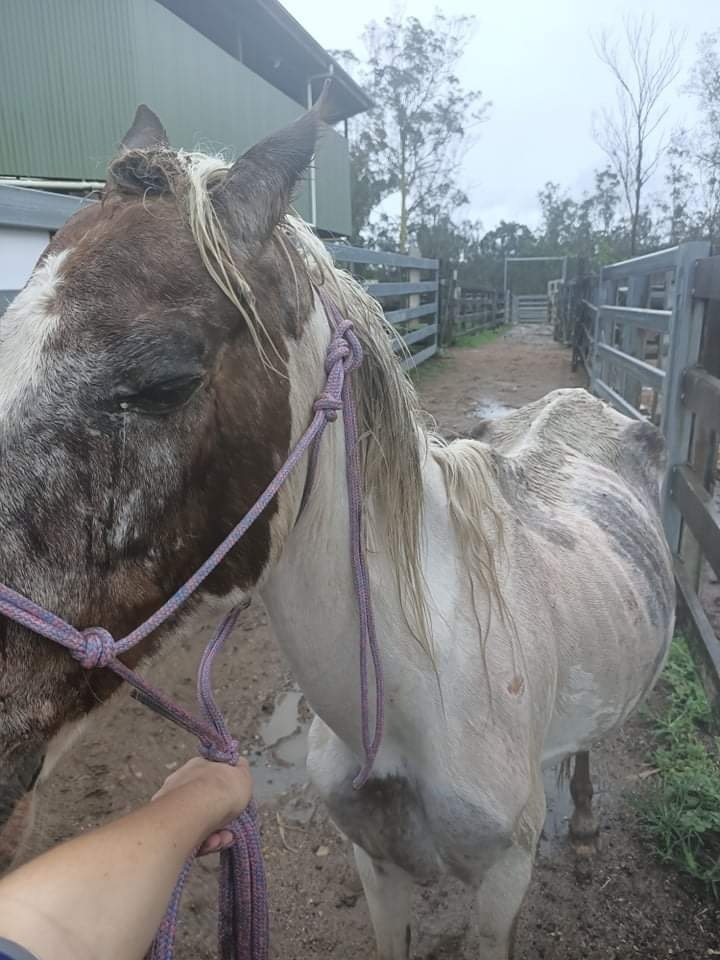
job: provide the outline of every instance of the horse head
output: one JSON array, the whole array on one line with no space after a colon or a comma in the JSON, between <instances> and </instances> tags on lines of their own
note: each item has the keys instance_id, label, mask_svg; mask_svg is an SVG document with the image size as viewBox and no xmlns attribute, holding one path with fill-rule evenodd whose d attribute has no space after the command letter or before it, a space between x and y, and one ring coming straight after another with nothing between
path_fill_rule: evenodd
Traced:
<instances>
[{"instance_id":1,"label":"horse head","mask_svg":"<svg viewBox=\"0 0 720 960\"><path fill-rule=\"evenodd\" d=\"M288 362L313 306L312 290L298 254L279 229L296 185L312 157L321 127L321 109L314 108L286 129L257 144L231 165L170 149L162 123L142 106L108 170L107 185L99 201L83 207L52 239L27 284L0 320L0 580L79 628L103 625L116 639L127 634L167 599L206 558L258 497L286 457L292 440ZM12 858L30 818L32 792L86 716L115 691L119 680L107 670L85 671L65 650L0 617L0 861ZM257 584L270 562L283 505L276 498L240 544L204 585L203 596L224 597ZM162 641L162 629L122 658L132 667Z\"/></svg>"}]
</instances>

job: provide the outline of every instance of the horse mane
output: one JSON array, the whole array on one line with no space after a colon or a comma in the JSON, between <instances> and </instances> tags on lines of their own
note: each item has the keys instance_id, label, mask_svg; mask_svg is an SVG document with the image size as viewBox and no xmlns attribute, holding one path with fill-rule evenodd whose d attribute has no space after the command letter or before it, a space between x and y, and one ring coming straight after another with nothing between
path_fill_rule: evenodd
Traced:
<instances>
[{"instance_id":1,"label":"horse mane","mask_svg":"<svg viewBox=\"0 0 720 960\"><path fill-rule=\"evenodd\" d=\"M422 570L424 489L422 472L425 459L431 456L443 470L449 507L474 599L478 583L487 588L490 597L501 598L491 549L480 528L479 517L488 515L488 458L479 454L484 445L471 441L448 444L432 432L421 415L415 386L403 370L394 347L401 342L394 328L386 321L381 307L350 274L336 267L323 243L300 217L289 212L275 229L274 239L287 251L288 242L296 252L311 284L324 287L345 317L351 321L364 350L364 362L353 376L360 436L364 497L373 518L381 519L391 561L397 575L397 589L409 629L434 661L428 587ZM184 170L182 189L173 190L184 205L189 226L208 273L242 314L263 363L275 371L272 354L278 355L270 334L261 322L251 288L233 258L230 242L212 204L212 190L221 183L230 164L220 158L182 151L174 156ZM365 525L369 548L373 550L373 521ZM498 513L490 506L489 513L496 518L497 540L501 540ZM295 272L297 260L288 254L289 269Z\"/></svg>"}]
</instances>

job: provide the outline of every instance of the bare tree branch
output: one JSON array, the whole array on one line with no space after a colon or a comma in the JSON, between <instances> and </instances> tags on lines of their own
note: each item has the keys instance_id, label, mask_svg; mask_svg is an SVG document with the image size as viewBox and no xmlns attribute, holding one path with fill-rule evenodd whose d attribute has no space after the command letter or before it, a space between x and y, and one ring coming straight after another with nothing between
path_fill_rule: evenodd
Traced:
<instances>
[{"instance_id":1,"label":"bare tree branch","mask_svg":"<svg viewBox=\"0 0 720 960\"><path fill-rule=\"evenodd\" d=\"M685 37L670 31L664 40L659 37L655 20L644 15L624 19L621 45L606 30L593 40L597 56L609 69L616 86L617 106L616 116L604 109L594 132L596 142L606 154L620 181L627 206L631 230L631 253L636 254L642 213L643 191L655 172L667 148L667 141L659 135L669 109L663 102L664 96L679 74L681 50Z\"/></svg>"}]
</instances>

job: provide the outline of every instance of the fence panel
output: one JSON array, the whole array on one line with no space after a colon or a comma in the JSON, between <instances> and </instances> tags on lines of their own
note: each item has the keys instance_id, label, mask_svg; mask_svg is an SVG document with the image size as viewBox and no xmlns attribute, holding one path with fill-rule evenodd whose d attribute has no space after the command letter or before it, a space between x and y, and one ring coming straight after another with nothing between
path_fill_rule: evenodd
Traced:
<instances>
[{"instance_id":1,"label":"fence panel","mask_svg":"<svg viewBox=\"0 0 720 960\"><path fill-rule=\"evenodd\" d=\"M505 299L501 290L457 284L453 287L450 305L451 316L450 320L451 328L449 340L453 341L462 336L470 336L483 330L495 329L505 323Z\"/></svg>"},{"instance_id":2,"label":"fence panel","mask_svg":"<svg viewBox=\"0 0 720 960\"><path fill-rule=\"evenodd\" d=\"M720 426L720 257L705 256L689 262L684 287L684 303L679 305L677 322L680 360L676 359L674 341L668 367L676 370L676 401L672 407L668 393L668 415L673 432L669 438L671 465L667 486L668 494L666 505L668 535L676 554L676 577L687 636L714 713L716 726L720 727L720 643L707 606L718 598L705 595L712 589L711 570L720 581L720 501L717 497L718 441Z\"/></svg>"},{"instance_id":3,"label":"fence panel","mask_svg":"<svg viewBox=\"0 0 720 960\"><path fill-rule=\"evenodd\" d=\"M327 243L327 249L338 263L350 265L353 271L363 282L368 293L381 301L386 318L394 327L397 335L396 350L405 354L401 362L407 370L416 367L435 354L438 348L439 308L439 260L368 250L339 243Z\"/></svg>"},{"instance_id":4,"label":"fence panel","mask_svg":"<svg viewBox=\"0 0 720 960\"><path fill-rule=\"evenodd\" d=\"M720 431L720 257L710 257L710 243L693 242L603 268L596 297L579 302L574 343L586 343L583 359L589 369L592 391L632 418L651 418L661 427L666 440L668 467L662 490L663 523L674 558L679 605L697 668L720 725L720 642L702 598L711 571L720 580L720 520L718 500L713 498Z\"/></svg>"},{"instance_id":5,"label":"fence panel","mask_svg":"<svg viewBox=\"0 0 720 960\"><path fill-rule=\"evenodd\" d=\"M549 305L548 295L512 295L512 322L522 324L546 324L549 319L548 311Z\"/></svg>"}]
</instances>

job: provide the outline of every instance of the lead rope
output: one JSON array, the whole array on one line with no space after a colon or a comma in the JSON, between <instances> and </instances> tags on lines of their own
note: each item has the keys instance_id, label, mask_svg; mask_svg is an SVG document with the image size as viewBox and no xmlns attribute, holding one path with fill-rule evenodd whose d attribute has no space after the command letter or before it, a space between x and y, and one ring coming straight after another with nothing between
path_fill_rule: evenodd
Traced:
<instances>
[{"instance_id":1,"label":"lead rope","mask_svg":"<svg viewBox=\"0 0 720 960\"><path fill-rule=\"evenodd\" d=\"M85 669L107 667L136 689L138 700L200 739L201 753L212 761L236 764L239 756L237 742L232 739L213 696L211 677L213 661L235 626L242 607L235 607L221 622L202 657L198 675L198 696L203 720L191 715L117 658L173 616L231 550L270 503L308 450L310 459L304 500L311 484L320 438L326 427L342 410L345 435L351 557L360 624L360 676L362 744L365 759L353 783L357 790L367 782L382 739L384 686L381 659L374 626L364 540L361 473L357 419L349 374L362 362L362 347L348 320L344 319L324 291L317 291L333 331L325 360L326 387L314 404L312 421L272 481L248 512L205 562L172 597L136 629L117 642L105 628L95 627L79 630L9 587L0 583L0 614L32 631L65 647ZM268 960L269 928L266 884L255 806L252 802L245 812L228 826L236 842L221 854L218 924L220 960ZM187 859L174 890L167 911L147 960L173 960L181 896L196 854ZM375 719L371 732L368 657L372 660L375 684Z\"/></svg>"}]
</instances>

